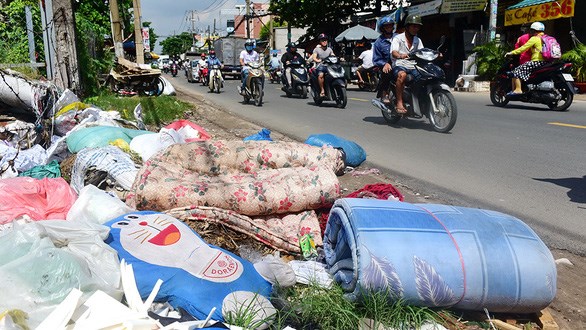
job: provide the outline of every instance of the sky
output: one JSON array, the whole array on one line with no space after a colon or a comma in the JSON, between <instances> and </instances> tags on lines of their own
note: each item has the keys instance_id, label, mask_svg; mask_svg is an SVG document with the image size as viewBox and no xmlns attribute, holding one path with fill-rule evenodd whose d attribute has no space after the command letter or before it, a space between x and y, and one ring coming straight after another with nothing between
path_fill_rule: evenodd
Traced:
<instances>
[{"instance_id":1,"label":"sky","mask_svg":"<svg viewBox=\"0 0 586 330\"><path fill-rule=\"evenodd\" d=\"M160 53L162 47L158 44L168 36L191 30L193 25L193 29L197 32L198 30L203 31L207 30L208 24L213 30L214 18L216 19L216 30L225 30L226 26L226 19L231 19L239 13L235 6L245 4L245 0L141 0L141 6L142 22L152 22L151 26L159 37L154 51ZM256 2L268 2L268 0L257 0ZM191 18L191 17L193 17L193 24Z\"/></svg>"}]
</instances>

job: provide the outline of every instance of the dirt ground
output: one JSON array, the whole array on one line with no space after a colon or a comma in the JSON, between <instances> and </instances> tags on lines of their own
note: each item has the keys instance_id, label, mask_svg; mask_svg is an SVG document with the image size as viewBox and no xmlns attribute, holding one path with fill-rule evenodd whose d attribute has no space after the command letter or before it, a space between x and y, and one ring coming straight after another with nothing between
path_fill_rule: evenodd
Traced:
<instances>
[{"instance_id":1,"label":"dirt ground","mask_svg":"<svg viewBox=\"0 0 586 330\"><path fill-rule=\"evenodd\" d=\"M552 253L558 264L557 297L547 309L552 316L555 322L561 330L575 330L586 329L586 257L575 255L563 250L552 250ZM194 109L185 114L185 118L190 120L205 128L215 139L240 139L259 131L261 127L240 118L236 116L227 110L219 108L203 95L177 88L178 98L184 101L194 104ZM361 188L367 184L384 182L393 184L404 196L406 202L417 203L446 203L440 200L429 197L426 193L433 197L433 192L418 192L386 175L364 165L355 169L356 173L367 173L354 176L348 173L339 177L343 193L349 193ZM235 252L244 244L258 251L267 250L262 244L254 242L231 231L225 235L231 237L223 241L209 242ZM199 232L215 232L226 229L203 224L194 224ZM273 140L286 141L291 141L290 138L272 130L271 136Z\"/></svg>"}]
</instances>

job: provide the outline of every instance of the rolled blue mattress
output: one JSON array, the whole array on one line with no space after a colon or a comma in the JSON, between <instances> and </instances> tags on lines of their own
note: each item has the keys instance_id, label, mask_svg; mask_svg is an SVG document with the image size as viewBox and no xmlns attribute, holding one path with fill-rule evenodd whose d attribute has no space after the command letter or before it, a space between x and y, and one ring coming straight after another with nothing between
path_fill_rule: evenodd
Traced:
<instances>
[{"instance_id":1,"label":"rolled blue mattress","mask_svg":"<svg viewBox=\"0 0 586 330\"><path fill-rule=\"evenodd\" d=\"M535 232L519 219L496 211L435 204L415 204L382 200L344 198L336 201L330 213L324 236L324 245L327 267L334 278L342 287L348 299L359 300L371 292L382 292L388 294L390 300L402 299L409 304L432 307L451 308L465 310L482 310L486 308L491 312L530 313L540 311L552 302L556 294L556 267L552 254Z\"/></svg>"}]
</instances>

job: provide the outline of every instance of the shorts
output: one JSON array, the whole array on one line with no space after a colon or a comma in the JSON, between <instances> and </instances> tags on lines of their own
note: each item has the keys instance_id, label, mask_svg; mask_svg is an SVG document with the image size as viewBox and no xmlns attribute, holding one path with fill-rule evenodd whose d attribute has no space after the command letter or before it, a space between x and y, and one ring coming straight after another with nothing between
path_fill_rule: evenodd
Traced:
<instances>
[{"instance_id":1,"label":"shorts","mask_svg":"<svg viewBox=\"0 0 586 330\"><path fill-rule=\"evenodd\" d=\"M409 75L411 75L413 76L413 80L417 80L420 79L421 75L416 69L408 69L404 67L400 66L396 66L394 67L393 68L393 77L396 82L396 80L400 71L404 71L405 72Z\"/></svg>"}]
</instances>

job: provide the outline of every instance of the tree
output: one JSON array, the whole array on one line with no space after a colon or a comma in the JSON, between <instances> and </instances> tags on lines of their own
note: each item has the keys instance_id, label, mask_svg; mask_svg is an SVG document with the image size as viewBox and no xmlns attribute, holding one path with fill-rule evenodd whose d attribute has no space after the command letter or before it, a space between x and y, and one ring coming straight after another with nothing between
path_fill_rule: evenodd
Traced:
<instances>
[{"instance_id":1,"label":"tree","mask_svg":"<svg viewBox=\"0 0 586 330\"><path fill-rule=\"evenodd\" d=\"M338 1L322 0L271 0L270 7L270 11L278 16L278 22L286 22L293 27L308 27L308 35L315 35L322 32L331 35L335 35L341 31L341 21L366 8L373 8L374 15L380 14L381 5L398 7L397 3L402 1L384 0L342 0Z\"/></svg>"},{"instance_id":2,"label":"tree","mask_svg":"<svg viewBox=\"0 0 586 330\"><path fill-rule=\"evenodd\" d=\"M162 47L162 53L164 54L173 55L182 54L186 52L192 46L193 42L193 37L191 33L187 32L180 33L182 34L169 37L159 43Z\"/></svg>"},{"instance_id":3,"label":"tree","mask_svg":"<svg viewBox=\"0 0 586 330\"><path fill-rule=\"evenodd\" d=\"M38 1L30 0L14 0L12 1L0 1L0 63L28 63L29 59L28 40L25 13L25 7L30 6L33 18L33 27L34 31L41 31L41 26ZM40 32L35 33L35 48L42 56L43 51L42 36Z\"/></svg>"},{"instance_id":4,"label":"tree","mask_svg":"<svg viewBox=\"0 0 586 330\"><path fill-rule=\"evenodd\" d=\"M260 33L259 36L260 40L268 40L271 34L270 27L270 22L261 27ZM273 27L279 27L284 26L284 23L282 22L273 20Z\"/></svg>"}]
</instances>

